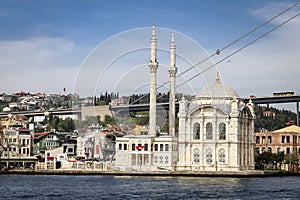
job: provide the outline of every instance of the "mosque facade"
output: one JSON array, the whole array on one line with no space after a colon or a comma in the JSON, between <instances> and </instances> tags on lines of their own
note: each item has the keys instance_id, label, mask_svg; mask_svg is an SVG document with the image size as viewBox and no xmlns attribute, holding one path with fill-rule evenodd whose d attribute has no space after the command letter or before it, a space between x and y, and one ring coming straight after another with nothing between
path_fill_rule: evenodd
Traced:
<instances>
[{"instance_id":1,"label":"mosque facade","mask_svg":"<svg viewBox=\"0 0 300 200\"><path fill-rule=\"evenodd\" d=\"M210 84L203 88L193 100L189 101L183 97L179 103L179 109L178 116L179 122L178 133L175 133L175 102L173 96L175 93L175 80L177 70L174 37L174 33L172 33L170 51L170 89L169 134L162 136L156 136L156 73L158 66L158 60L156 56L156 40L155 27L154 24L152 28L151 51L151 58L148 64L150 69L150 108L149 113L150 129L147 135L128 135L116 138L116 158L115 167L123 171L159 171L163 170L182 171L241 171L254 170L254 143L253 139L254 131L254 120L255 116L253 103L245 104L235 91L221 82L217 73L215 82Z\"/></svg>"}]
</instances>

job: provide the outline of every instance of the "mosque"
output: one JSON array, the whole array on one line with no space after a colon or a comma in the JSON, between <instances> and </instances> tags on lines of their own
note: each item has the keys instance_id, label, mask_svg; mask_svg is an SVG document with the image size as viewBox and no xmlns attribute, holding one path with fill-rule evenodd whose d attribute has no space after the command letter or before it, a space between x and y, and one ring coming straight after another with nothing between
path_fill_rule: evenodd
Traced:
<instances>
[{"instance_id":1,"label":"mosque","mask_svg":"<svg viewBox=\"0 0 300 200\"><path fill-rule=\"evenodd\" d=\"M179 109L178 116L179 122L178 133L175 133L175 88L177 68L176 65L176 49L173 31L171 36L169 78L170 76L169 128L169 135L156 136L156 107L157 69L159 65L157 57L157 45L155 27L154 23L152 27L151 50L151 57L148 64L150 71L150 98L149 121L149 133L142 135L128 135L116 138L116 157L115 168L121 171L159 171L163 170L178 171L245 171L254 169L254 143L253 139L254 131L254 120L255 116L253 103L245 104L235 91L221 82L217 73L215 82L208 85L201 90L194 100L188 101L183 96L179 103Z\"/></svg>"}]
</instances>

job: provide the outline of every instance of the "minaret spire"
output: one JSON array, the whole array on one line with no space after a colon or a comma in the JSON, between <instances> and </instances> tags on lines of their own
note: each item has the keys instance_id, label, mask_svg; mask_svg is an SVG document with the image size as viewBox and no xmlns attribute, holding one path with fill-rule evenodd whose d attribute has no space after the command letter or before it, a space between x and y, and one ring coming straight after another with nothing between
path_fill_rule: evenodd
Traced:
<instances>
[{"instance_id":1,"label":"minaret spire","mask_svg":"<svg viewBox=\"0 0 300 200\"><path fill-rule=\"evenodd\" d=\"M152 30L151 47L151 58L148 64L148 65L150 69L150 99L149 118L149 135L154 136L156 135L156 102L157 82L157 76L156 74L159 63L157 61L157 45L156 36L155 25L153 22L152 26Z\"/></svg>"},{"instance_id":2,"label":"minaret spire","mask_svg":"<svg viewBox=\"0 0 300 200\"><path fill-rule=\"evenodd\" d=\"M169 107L169 135L175 136L175 119L176 115L175 110L175 93L176 95L175 89L176 75L177 71L176 62L176 49L174 35L174 31L172 31L171 39L170 52L170 66L168 72L169 70L170 76L170 88Z\"/></svg>"},{"instance_id":3,"label":"minaret spire","mask_svg":"<svg viewBox=\"0 0 300 200\"><path fill-rule=\"evenodd\" d=\"M216 79L216 83L220 83L219 74L219 72L217 72Z\"/></svg>"},{"instance_id":4,"label":"minaret spire","mask_svg":"<svg viewBox=\"0 0 300 200\"><path fill-rule=\"evenodd\" d=\"M153 21L152 27L152 31L151 46L151 61L154 62L156 61L157 57L157 43L156 36L155 25Z\"/></svg>"}]
</instances>

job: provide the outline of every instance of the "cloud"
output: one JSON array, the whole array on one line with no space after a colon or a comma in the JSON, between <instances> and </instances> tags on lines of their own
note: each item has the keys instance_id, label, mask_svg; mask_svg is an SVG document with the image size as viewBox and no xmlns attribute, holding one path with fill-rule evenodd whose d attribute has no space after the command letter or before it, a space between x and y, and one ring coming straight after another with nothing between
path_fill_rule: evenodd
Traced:
<instances>
[{"instance_id":1,"label":"cloud","mask_svg":"<svg viewBox=\"0 0 300 200\"><path fill-rule=\"evenodd\" d=\"M36 39L5 41L0 41L0 67L2 76L0 80L0 91L8 93L16 92L20 90L42 92L59 92L58 88L67 86L71 87L76 74L77 68L80 63L78 62L82 56L77 56L76 48L77 48L73 42L69 40L61 38L34 38Z\"/></svg>"},{"instance_id":2,"label":"cloud","mask_svg":"<svg viewBox=\"0 0 300 200\"><path fill-rule=\"evenodd\" d=\"M271 22L273 23L277 23L277 24L281 23L286 19L298 13L300 9L299 10L299 5L296 6L296 3L280 2L272 2L268 3L259 9L255 10L251 10L250 14L256 18L262 19L266 21L270 19L276 15L282 12L291 7L293 7L277 18L273 21Z\"/></svg>"}]
</instances>

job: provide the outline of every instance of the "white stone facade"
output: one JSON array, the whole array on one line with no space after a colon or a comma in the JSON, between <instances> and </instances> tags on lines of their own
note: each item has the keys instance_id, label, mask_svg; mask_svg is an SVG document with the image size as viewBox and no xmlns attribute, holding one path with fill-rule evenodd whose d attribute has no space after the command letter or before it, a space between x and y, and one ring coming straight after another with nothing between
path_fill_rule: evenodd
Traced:
<instances>
[{"instance_id":1,"label":"white stone facade","mask_svg":"<svg viewBox=\"0 0 300 200\"><path fill-rule=\"evenodd\" d=\"M179 151L179 158L176 170L224 171L241 171L254 169L254 143L253 139L254 129L254 111L252 103L245 105L234 91L230 88L222 84L217 77L216 82L201 90L200 94L193 100L189 102L183 98L180 102L180 109L178 114L179 120L179 135L178 139Z\"/></svg>"},{"instance_id":2,"label":"white stone facade","mask_svg":"<svg viewBox=\"0 0 300 200\"><path fill-rule=\"evenodd\" d=\"M115 169L123 171L154 171L165 170L188 171L239 171L254 170L254 143L253 139L254 131L254 105L250 102L246 106L234 90L226 86L220 82L218 74L215 82L202 89L193 101L188 101L183 97L180 103L178 116L179 120L178 134L175 133L175 123L174 119L175 105L175 81L177 69L175 66L175 53L174 34L172 34L170 77L171 98L169 114L170 122L169 136L156 137L155 131L156 123L156 91L156 67L151 67L150 95L153 99L150 102L150 126L149 135L143 135L137 136L129 135L116 138L116 156ZM154 28L153 28L151 47L151 61L156 62L156 42Z\"/></svg>"},{"instance_id":3,"label":"white stone facade","mask_svg":"<svg viewBox=\"0 0 300 200\"><path fill-rule=\"evenodd\" d=\"M177 157L178 153L177 148L177 139L173 137L169 136L154 137L146 135L138 136L130 135L122 137L118 137L116 141L116 161L115 166L118 167L118 170L125 171L147 171L170 170L174 170L176 165Z\"/></svg>"}]
</instances>

